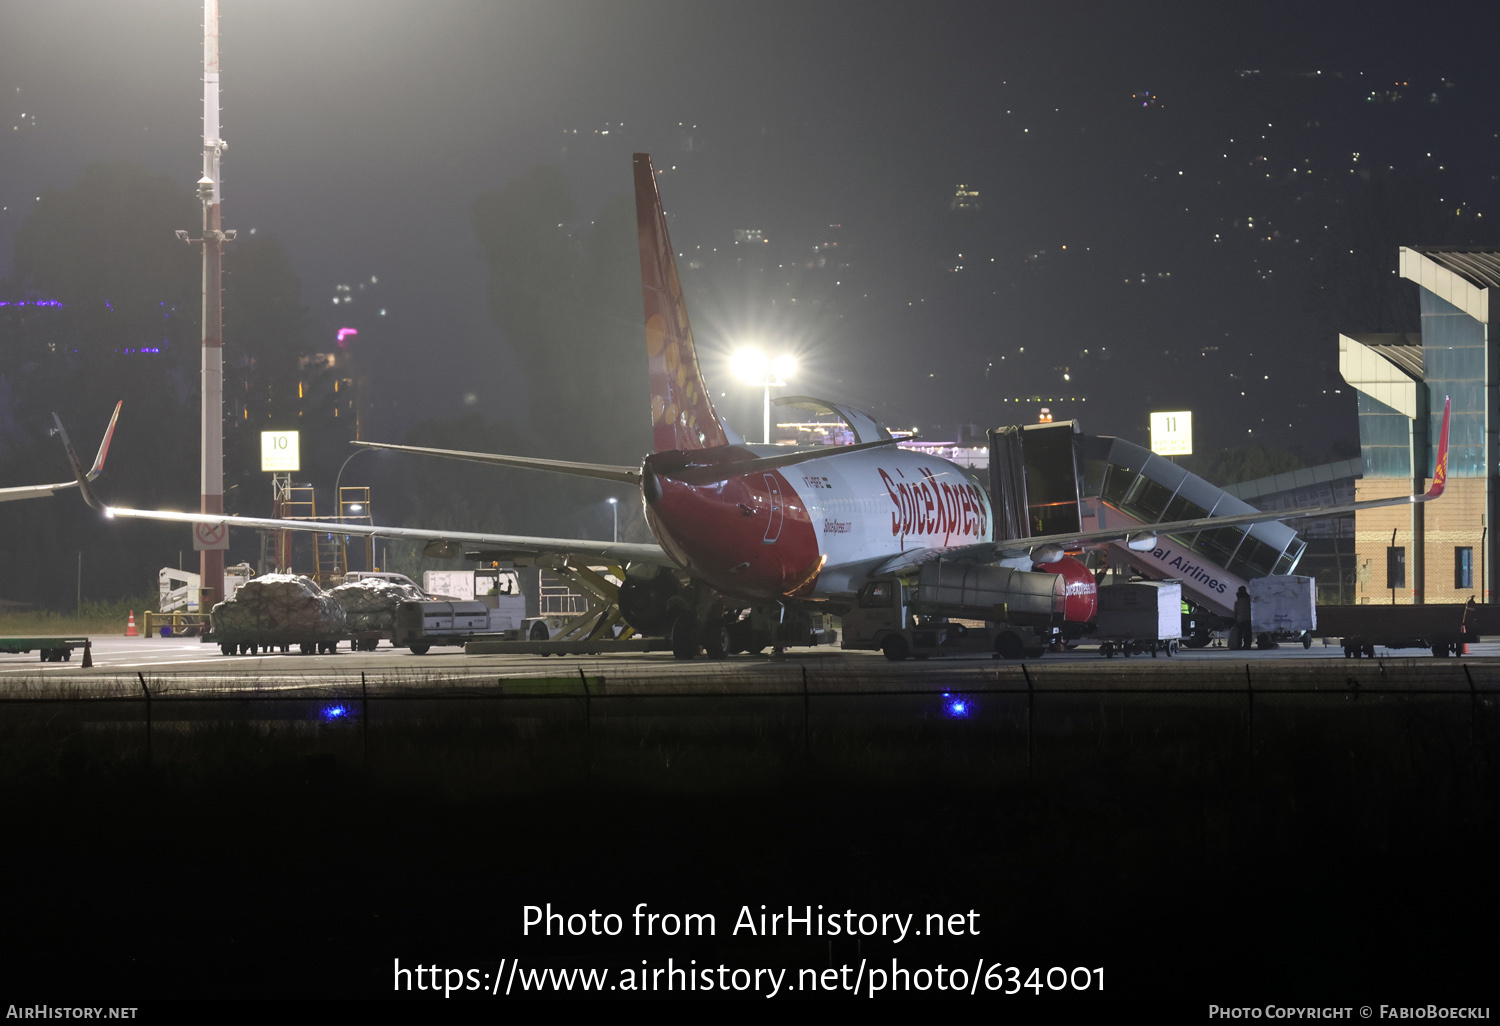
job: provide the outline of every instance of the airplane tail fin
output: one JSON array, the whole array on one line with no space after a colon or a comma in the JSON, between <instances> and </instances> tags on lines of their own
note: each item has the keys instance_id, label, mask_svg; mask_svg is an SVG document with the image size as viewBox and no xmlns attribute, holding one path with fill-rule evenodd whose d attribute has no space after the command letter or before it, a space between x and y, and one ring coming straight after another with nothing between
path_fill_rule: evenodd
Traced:
<instances>
[{"instance_id":1,"label":"airplane tail fin","mask_svg":"<svg viewBox=\"0 0 1500 1026\"><path fill-rule=\"evenodd\" d=\"M1449 433L1451 414L1451 395L1445 398L1445 405L1440 434L1439 449L1436 457L1434 474L1429 489L1423 496L1417 497L1414 501L1429 501L1442 495L1446 484L1449 446Z\"/></svg>"},{"instance_id":2,"label":"airplane tail fin","mask_svg":"<svg viewBox=\"0 0 1500 1026\"><path fill-rule=\"evenodd\" d=\"M116 405L93 464L85 476L90 483L97 478L103 470L110 445L123 402L121 399Z\"/></svg>"},{"instance_id":3,"label":"airplane tail fin","mask_svg":"<svg viewBox=\"0 0 1500 1026\"><path fill-rule=\"evenodd\" d=\"M653 449L657 451L698 449L728 445L730 440L711 402L699 366L681 286L649 155L637 153L634 157L634 176L653 428Z\"/></svg>"},{"instance_id":4,"label":"airplane tail fin","mask_svg":"<svg viewBox=\"0 0 1500 1026\"><path fill-rule=\"evenodd\" d=\"M69 464L75 476L76 483L86 503L99 512L106 512L106 507L98 500L89 484L98 474L94 471L85 471L59 417L54 412L53 417L57 432L61 437ZM113 416L101 448L100 456L96 458L96 467L102 467L102 461L112 434L115 420ZM122 402L116 406L115 417L117 417Z\"/></svg>"}]
</instances>

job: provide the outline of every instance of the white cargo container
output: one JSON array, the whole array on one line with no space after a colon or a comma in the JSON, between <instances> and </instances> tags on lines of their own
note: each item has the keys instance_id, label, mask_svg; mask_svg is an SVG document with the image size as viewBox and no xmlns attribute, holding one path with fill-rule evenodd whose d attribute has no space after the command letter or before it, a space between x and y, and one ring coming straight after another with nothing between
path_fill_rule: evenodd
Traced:
<instances>
[{"instance_id":1,"label":"white cargo container","mask_svg":"<svg viewBox=\"0 0 1500 1026\"><path fill-rule=\"evenodd\" d=\"M1316 630L1316 583L1313 577L1282 575L1252 579L1247 586L1251 599L1251 616L1252 632L1256 634L1294 633L1299 634Z\"/></svg>"},{"instance_id":2,"label":"white cargo container","mask_svg":"<svg viewBox=\"0 0 1500 1026\"><path fill-rule=\"evenodd\" d=\"M1247 585L1251 601L1251 630L1258 648L1267 649L1284 640L1301 641L1305 649L1311 647L1312 633L1316 628L1316 583L1314 578L1288 575L1279 575L1253 579Z\"/></svg>"},{"instance_id":3,"label":"white cargo container","mask_svg":"<svg viewBox=\"0 0 1500 1026\"><path fill-rule=\"evenodd\" d=\"M1182 587L1180 581L1134 581L1099 587L1095 637L1101 641L1100 653L1110 658L1117 652L1126 655L1148 652L1154 656L1159 652L1174 654L1181 637Z\"/></svg>"}]
</instances>

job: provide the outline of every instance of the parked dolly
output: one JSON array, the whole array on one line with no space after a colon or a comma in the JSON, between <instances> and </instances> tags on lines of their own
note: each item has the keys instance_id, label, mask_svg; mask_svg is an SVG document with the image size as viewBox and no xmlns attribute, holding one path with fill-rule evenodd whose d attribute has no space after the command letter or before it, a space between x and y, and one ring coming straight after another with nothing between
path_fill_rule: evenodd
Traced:
<instances>
[{"instance_id":1,"label":"parked dolly","mask_svg":"<svg viewBox=\"0 0 1500 1026\"><path fill-rule=\"evenodd\" d=\"M1478 642L1482 635L1500 634L1500 606L1473 605L1445 604L1318 606L1318 632L1322 637L1337 637L1347 659L1373 658L1377 647L1392 649L1414 648L1427 650L1439 658L1463 654L1465 645Z\"/></svg>"},{"instance_id":2,"label":"parked dolly","mask_svg":"<svg viewBox=\"0 0 1500 1026\"><path fill-rule=\"evenodd\" d=\"M39 650L41 661L57 662L70 660L72 649L85 647L88 643L88 639L84 637L8 637L0 639L0 652L25 654L33 650Z\"/></svg>"},{"instance_id":3,"label":"parked dolly","mask_svg":"<svg viewBox=\"0 0 1500 1026\"><path fill-rule=\"evenodd\" d=\"M240 632L220 630L214 633L212 640L218 643L223 655L270 653L277 651L288 653L295 644L303 655L336 653L341 634L325 636L305 631L290 631L262 630L250 632Z\"/></svg>"}]
</instances>

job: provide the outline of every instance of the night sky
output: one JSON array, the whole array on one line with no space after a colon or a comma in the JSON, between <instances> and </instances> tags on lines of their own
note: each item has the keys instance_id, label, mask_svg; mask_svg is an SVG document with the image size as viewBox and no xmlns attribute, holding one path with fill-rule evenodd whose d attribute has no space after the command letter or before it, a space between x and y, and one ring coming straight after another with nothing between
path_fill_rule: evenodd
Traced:
<instances>
[{"instance_id":1,"label":"night sky","mask_svg":"<svg viewBox=\"0 0 1500 1026\"><path fill-rule=\"evenodd\" d=\"M319 335L359 325L375 360L371 438L397 439L415 422L463 408L525 422L526 371L488 313L485 268L469 215L474 199L542 163L562 168L578 201L579 231L610 196L629 193L631 152L653 153L676 248L698 258L683 270L703 361L726 414L748 432L758 432L758 392L729 378L726 354L749 339L797 350L804 367L789 390L843 399L936 441L974 426L1033 421L1041 404L1092 432L1145 439L1150 409L1194 409L1200 450L1255 441L1302 449L1309 461L1356 437L1352 392L1338 378L1335 332L1415 327L1415 287L1388 281L1397 243L1484 241L1500 218L1494 76L1486 56L1498 19L1473 5L1293 4L538 3L224 2L221 19L225 226L277 235L292 256ZM67 187L91 161L128 159L191 184L201 172L201 4L11 1L0 12L0 275L8 269L13 233L40 191ZM1406 290L1407 326L1359 308L1351 278ZM736 260L764 281L743 298L694 303L707 280L731 281ZM1442 238L1408 238L1393 195L1437 217ZM736 229L759 230L767 240L749 261L734 245ZM979 211L950 209L959 182L979 190ZM334 305L342 283L356 306Z\"/></svg>"}]
</instances>

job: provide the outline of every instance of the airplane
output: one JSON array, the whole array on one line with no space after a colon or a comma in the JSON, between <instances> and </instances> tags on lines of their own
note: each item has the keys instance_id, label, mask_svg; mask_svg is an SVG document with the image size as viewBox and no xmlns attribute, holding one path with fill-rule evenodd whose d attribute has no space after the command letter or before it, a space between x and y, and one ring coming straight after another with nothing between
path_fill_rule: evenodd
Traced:
<instances>
[{"instance_id":1,"label":"airplane","mask_svg":"<svg viewBox=\"0 0 1500 1026\"><path fill-rule=\"evenodd\" d=\"M73 480L49 484L5 487L0 488L0 502L47 497L63 490L81 487L81 481ZM117 404L109 422L94 462L88 471L82 474L83 482L93 482L102 473L123 400ZM70 454L70 463L77 473L77 460L60 422L54 413L54 419Z\"/></svg>"},{"instance_id":2,"label":"airplane","mask_svg":"<svg viewBox=\"0 0 1500 1026\"><path fill-rule=\"evenodd\" d=\"M1451 400L1445 409L1436 472L1428 492L1303 510L1261 512L1033 537L997 538L991 498L954 462L900 448L888 430L862 411L835 402L800 397L804 404L840 415L855 440L850 444L804 448L747 445L716 412L701 372L650 156L636 153L633 162L654 449L637 467L361 442L354 445L612 481L638 488L655 544L629 543L339 524L338 534L426 540L430 555L456 555L461 546L476 545L478 559L519 558L555 565L616 565L628 568L617 598L623 619L642 634L666 633L678 658L777 648L790 638L805 637L814 612L842 613L852 607L862 586L873 578L912 574L933 560L945 559L1057 573L1069 598L1065 619L1076 622L1094 616L1094 575L1068 552L1110 541L1148 552L1161 534L1317 517L1438 498L1445 485ZM325 533L329 527L274 519L106 507L90 491L74 458L84 499L108 516Z\"/></svg>"}]
</instances>

